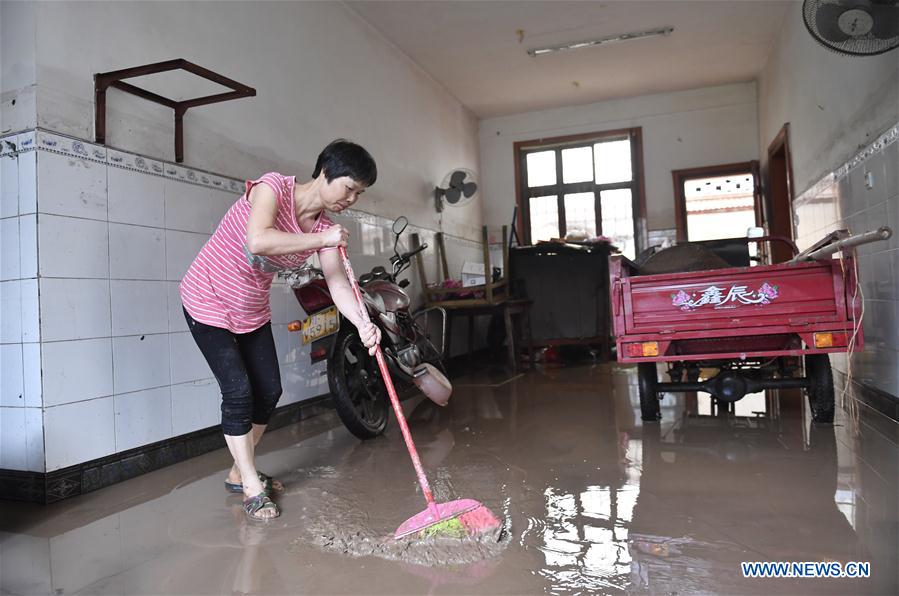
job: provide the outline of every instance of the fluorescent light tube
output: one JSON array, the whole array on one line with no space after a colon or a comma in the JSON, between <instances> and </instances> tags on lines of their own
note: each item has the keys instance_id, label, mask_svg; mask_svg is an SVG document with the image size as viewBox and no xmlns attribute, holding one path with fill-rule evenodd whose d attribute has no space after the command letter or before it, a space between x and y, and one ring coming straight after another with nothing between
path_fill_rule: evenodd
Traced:
<instances>
[{"instance_id":1,"label":"fluorescent light tube","mask_svg":"<svg viewBox=\"0 0 899 596\"><path fill-rule=\"evenodd\" d=\"M532 56L538 56L558 52L587 48L605 44L658 36L666 36L672 33L674 29L673 27L663 27L661 28L639 32L635 32L570 43L531 49L527 50L527 53Z\"/></svg>"}]
</instances>

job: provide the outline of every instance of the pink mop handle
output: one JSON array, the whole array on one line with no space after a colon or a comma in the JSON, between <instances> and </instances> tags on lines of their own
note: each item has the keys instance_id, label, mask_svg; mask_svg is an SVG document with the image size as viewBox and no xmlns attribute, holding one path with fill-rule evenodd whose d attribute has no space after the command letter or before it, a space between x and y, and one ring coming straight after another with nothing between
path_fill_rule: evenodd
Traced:
<instances>
[{"instance_id":1,"label":"pink mop handle","mask_svg":"<svg viewBox=\"0 0 899 596\"><path fill-rule=\"evenodd\" d=\"M397 419L399 423L405 443L409 452L420 485L429 507L435 518L439 517L434 499L417 452L397 395L384 357L380 345L375 347L375 355ZM346 275L355 296L362 320L370 320L357 282L344 246L339 246L339 251Z\"/></svg>"}]
</instances>

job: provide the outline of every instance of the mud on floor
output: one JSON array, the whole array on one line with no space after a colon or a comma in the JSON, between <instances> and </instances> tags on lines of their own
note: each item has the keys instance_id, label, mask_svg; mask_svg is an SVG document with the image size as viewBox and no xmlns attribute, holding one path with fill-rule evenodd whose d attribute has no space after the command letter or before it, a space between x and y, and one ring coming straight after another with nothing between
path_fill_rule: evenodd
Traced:
<instances>
[{"instance_id":1,"label":"mud on floor","mask_svg":"<svg viewBox=\"0 0 899 596\"><path fill-rule=\"evenodd\" d=\"M355 499L335 495L321 489L308 489L303 501L317 504L314 511L307 508L305 513L306 533L292 542L288 550L297 553L304 545L311 544L325 551L356 557L371 556L422 566L439 567L468 564L498 556L510 544L511 536L508 512L495 512L503 521L502 526L494 531L464 538L446 537L411 538L395 539L390 530L385 530L386 520L374 520L366 513L364 504Z\"/></svg>"}]
</instances>

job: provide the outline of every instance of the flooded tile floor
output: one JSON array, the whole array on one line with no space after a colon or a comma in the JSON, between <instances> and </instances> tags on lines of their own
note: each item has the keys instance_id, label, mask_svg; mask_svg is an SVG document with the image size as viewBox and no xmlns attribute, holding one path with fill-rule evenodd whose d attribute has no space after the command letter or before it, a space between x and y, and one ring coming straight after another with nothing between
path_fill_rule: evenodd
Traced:
<instances>
[{"instance_id":1,"label":"flooded tile floor","mask_svg":"<svg viewBox=\"0 0 899 596\"><path fill-rule=\"evenodd\" d=\"M631 369L599 365L532 371L513 379L486 372L456 379L457 392L445 410L417 397L405 404L436 494L441 498L474 497L511 521L507 546L498 556L468 564L432 567L371 556L355 557L321 548L321 528L345 525L384 536L424 506L395 423L382 438L363 443L353 438L330 413L268 434L261 447L260 468L284 480L283 516L265 526L247 522L236 497L225 493L222 482L230 461L223 449L97 492L46 507L0 502L0 593L5 594L237 594L662 593L899 593L899 508L897 426L866 410L854 421L839 409L835 426L813 426L801 396L792 391L745 397L734 412L714 413L707 395L665 397L662 423L641 423L634 375ZM871 579L743 579L741 561L870 561Z\"/></svg>"}]
</instances>

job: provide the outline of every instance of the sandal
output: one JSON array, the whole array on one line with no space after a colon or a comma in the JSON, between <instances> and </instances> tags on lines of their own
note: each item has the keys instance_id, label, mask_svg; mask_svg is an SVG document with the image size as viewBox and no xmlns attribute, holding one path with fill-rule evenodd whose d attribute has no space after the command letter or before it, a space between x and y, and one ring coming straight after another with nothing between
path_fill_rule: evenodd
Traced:
<instances>
[{"instance_id":1,"label":"sandal","mask_svg":"<svg viewBox=\"0 0 899 596\"><path fill-rule=\"evenodd\" d=\"M264 521L280 516L280 509L268 496L265 492L258 494L243 501L243 507L248 517L253 520ZM264 510L274 511L276 515L270 516L261 516L257 514Z\"/></svg>"},{"instance_id":2,"label":"sandal","mask_svg":"<svg viewBox=\"0 0 899 596\"><path fill-rule=\"evenodd\" d=\"M257 472L259 478L262 483L264 491L270 494L273 492L282 492L284 489L283 485L278 481L267 475L262 472ZM224 484L227 491L235 493L243 493L243 487L242 483L232 483L225 479ZM275 487L274 482L278 482L279 486Z\"/></svg>"}]
</instances>

